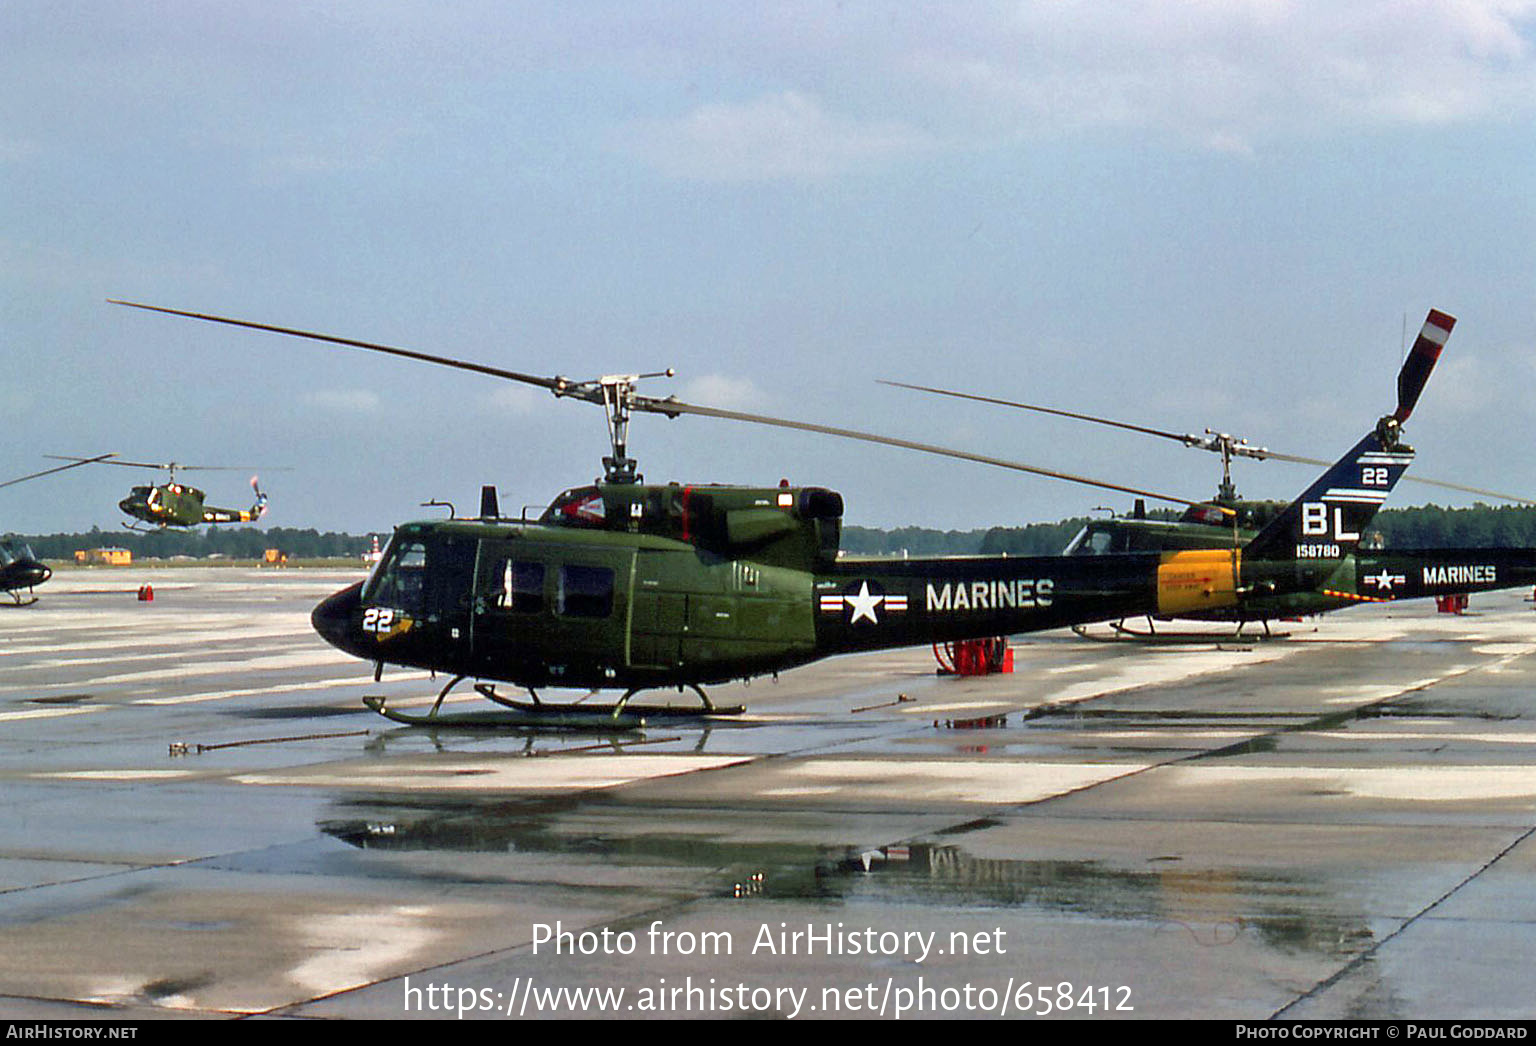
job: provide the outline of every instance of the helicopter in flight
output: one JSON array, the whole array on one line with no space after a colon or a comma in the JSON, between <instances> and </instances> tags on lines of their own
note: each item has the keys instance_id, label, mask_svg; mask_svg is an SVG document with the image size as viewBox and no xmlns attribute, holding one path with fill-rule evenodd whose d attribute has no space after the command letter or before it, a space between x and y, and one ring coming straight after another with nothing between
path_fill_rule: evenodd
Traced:
<instances>
[{"instance_id":1,"label":"helicopter in flight","mask_svg":"<svg viewBox=\"0 0 1536 1046\"><path fill-rule=\"evenodd\" d=\"M627 448L631 414L690 415L801 430L949 456L1193 506L1194 502L1016 462L891 437L642 395L635 388L643 375L612 375L592 380L543 377L371 342L115 299L114 304L403 357L530 385L605 408L612 450L602 481L564 491L535 519L502 517L493 487L483 489L480 517L401 523L369 578L333 594L313 609L312 625L330 645L375 665L375 679L386 664L445 672L450 678L425 716L394 712L374 698L369 706L399 722L446 725L476 714L439 715L442 700L461 680L475 678L477 692L520 717L605 714L613 721L644 715L699 714L701 710L629 703L640 691L692 689L706 713L741 712L714 706L704 687L778 672L839 654L1034 631L1143 614L1179 614L1236 606L1261 596L1322 589L1346 565L1366 527L1413 459L1399 435L1435 360L1416 355L1405 365L1398 406L1249 541L1239 546L1072 557L977 557L895 560L839 557L843 497L822 487L757 487L644 483ZM619 690L619 701L605 706L543 703L537 689L545 687ZM498 694L499 681L528 690L532 704Z\"/></svg>"},{"instance_id":2,"label":"helicopter in flight","mask_svg":"<svg viewBox=\"0 0 1536 1046\"><path fill-rule=\"evenodd\" d=\"M1235 622L1239 632L1246 623L1259 622L1268 634L1269 620L1322 613L1365 602L1383 602L1527 586L1536 581L1536 549L1488 548L1380 549L1367 537L1327 587L1256 597L1230 607L1205 609L1175 616L1198 620ZM885 385L1085 421L1166 439L1221 455L1222 477L1216 497L1204 504L1189 506L1178 519L1150 519L1140 498L1130 516L1090 520L1065 548L1063 555L1076 556L1228 547L1249 540L1286 506L1283 502L1239 499L1231 474L1232 458L1269 459L1314 465L1326 464L1318 459L1276 452L1209 428L1204 436L1178 433L1077 412L936 387L881 380ZM1432 308L1420 330L1399 377L1400 388L1415 380L1413 372L1431 369L1454 327L1455 318ZM1409 481L1515 502L1534 504L1530 499L1425 477L1406 477ZM1113 626L1117 634L1133 638L1154 638L1155 627L1140 632L1120 622ZM1409 414L1397 418L1399 426Z\"/></svg>"},{"instance_id":3,"label":"helicopter in flight","mask_svg":"<svg viewBox=\"0 0 1536 1046\"><path fill-rule=\"evenodd\" d=\"M58 455L48 456L82 465L96 460L103 464L164 470L169 474L165 483L134 486L127 497L119 502L119 508L137 522L122 524L129 530L162 530L168 527L186 528L206 524L250 523L261 519L267 511L268 497L259 487L259 478L253 475L249 482L257 498L249 509L222 508L206 504L204 491L179 482L176 477L177 471L245 471L241 468L222 466L190 466L173 463L152 463L115 460L84 459Z\"/></svg>"},{"instance_id":4,"label":"helicopter in flight","mask_svg":"<svg viewBox=\"0 0 1536 1046\"><path fill-rule=\"evenodd\" d=\"M51 578L52 570L36 558L29 545L0 540L0 592L10 597L13 602L0 605L27 606L37 603L37 598L31 594L34 588ZM37 472L0 483L0 489L88 464L102 462L116 455L104 454ZM28 599L21 595L23 588L28 592Z\"/></svg>"}]
</instances>

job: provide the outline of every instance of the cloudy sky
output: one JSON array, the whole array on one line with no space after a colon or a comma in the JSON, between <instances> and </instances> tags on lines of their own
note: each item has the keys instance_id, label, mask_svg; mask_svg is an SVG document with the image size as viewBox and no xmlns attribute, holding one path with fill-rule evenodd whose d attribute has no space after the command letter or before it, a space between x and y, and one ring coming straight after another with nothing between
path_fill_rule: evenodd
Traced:
<instances>
[{"instance_id":1,"label":"cloudy sky","mask_svg":"<svg viewBox=\"0 0 1536 1046\"><path fill-rule=\"evenodd\" d=\"M107 305L123 298L368 339L527 372L578 377L677 368L646 392L944 444L1196 498L1209 495L1219 475L1212 456L1069 422L935 399L875 384L879 376L1021 399L1182 431L1214 427L1288 453L1334 458L1391 406L1404 341L1435 306L1461 321L1409 430L1422 474L1536 496L1536 1L1526 0L1112 0L1000 3L318 3L9 1L0 22L0 480L47 467L46 454L103 454L260 470L273 500L269 524L364 532L423 515L429 497L473 507L481 482L500 486L504 509L537 504L598 474L607 439L599 410L483 377ZM635 420L630 443L650 481L823 484L843 491L851 523L965 528L1060 518L1126 498L958 462L697 418ZM93 466L0 491L0 532L117 528L116 501L144 474ZM1307 468L1266 462L1238 472L1244 494L1291 497L1311 478ZM191 475L219 505L249 501L244 474ZM1404 486L1397 503L1466 500Z\"/></svg>"}]
</instances>

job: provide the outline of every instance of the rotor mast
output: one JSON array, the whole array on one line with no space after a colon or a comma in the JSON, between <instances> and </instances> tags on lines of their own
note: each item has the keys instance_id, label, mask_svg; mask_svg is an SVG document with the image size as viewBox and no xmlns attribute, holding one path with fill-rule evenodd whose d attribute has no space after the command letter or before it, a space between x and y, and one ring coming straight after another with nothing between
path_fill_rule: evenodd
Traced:
<instances>
[{"instance_id":1,"label":"rotor mast","mask_svg":"<svg viewBox=\"0 0 1536 1046\"><path fill-rule=\"evenodd\" d=\"M638 472L638 461L627 454L627 435L631 412L636 404L636 386L642 379L675 376L673 367L662 371L643 374L607 375L590 382L570 383L561 378L552 389L556 396L574 396L591 401L590 389L595 384L600 392L600 399L605 411L612 453L602 459L605 469L604 480L610 484L632 484L640 482L643 478Z\"/></svg>"}]
</instances>

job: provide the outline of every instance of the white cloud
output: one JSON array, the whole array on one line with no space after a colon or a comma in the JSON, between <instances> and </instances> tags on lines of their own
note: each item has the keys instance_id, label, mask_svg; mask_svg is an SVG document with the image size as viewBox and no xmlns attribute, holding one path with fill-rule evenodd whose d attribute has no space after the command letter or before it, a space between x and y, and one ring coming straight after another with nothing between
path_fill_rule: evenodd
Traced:
<instances>
[{"instance_id":1,"label":"white cloud","mask_svg":"<svg viewBox=\"0 0 1536 1046\"><path fill-rule=\"evenodd\" d=\"M930 150L935 144L928 134L896 121L861 122L827 113L817 99L797 91L786 91L740 103L704 104L680 119L636 122L620 132L618 144L670 176L705 181L746 181L784 179L815 179L853 171L894 158Z\"/></svg>"},{"instance_id":2,"label":"white cloud","mask_svg":"<svg viewBox=\"0 0 1536 1046\"><path fill-rule=\"evenodd\" d=\"M380 398L374 391L362 389L335 389L331 390L315 390L304 393L300 399L305 405L329 412L363 414L375 412L380 408Z\"/></svg>"},{"instance_id":3,"label":"white cloud","mask_svg":"<svg viewBox=\"0 0 1536 1046\"><path fill-rule=\"evenodd\" d=\"M749 380L714 374L700 376L685 383L677 397L685 402L731 410L761 410L766 396Z\"/></svg>"},{"instance_id":4,"label":"white cloud","mask_svg":"<svg viewBox=\"0 0 1536 1046\"><path fill-rule=\"evenodd\" d=\"M1536 71L1531 38L1535 0L1118 0L1027 0L1021 3L865 8L855 4L835 18L810 19L822 32L806 36L772 31L776 21L797 21L789 14L718 29L724 62L770 72L780 86L751 99L709 102L675 118L631 123L616 136L617 145L672 177L720 182L822 179L945 149L978 149L1077 130L1111 127L1174 135L1202 149L1243 156L1275 138L1351 133L1365 128L1518 119L1536 109Z\"/></svg>"},{"instance_id":5,"label":"white cloud","mask_svg":"<svg viewBox=\"0 0 1536 1046\"><path fill-rule=\"evenodd\" d=\"M1065 0L1053 3L1023 3L987 31L935 37L940 42L916 52L914 67L936 87L971 99L984 127L1027 134L1044 128L1118 125L1170 130L1230 151L1253 137L1366 124L1442 123L1529 111L1536 98L1536 73L1527 36L1536 5L1529 0L1418 0L1411 2L1308 0L1130 0L1116 4Z\"/></svg>"},{"instance_id":6,"label":"white cloud","mask_svg":"<svg viewBox=\"0 0 1536 1046\"><path fill-rule=\"evenodd\" d=\"M493 389L486 394L486 401L495 412L509 412L520 415L534 412L542 404L547 401L554 401L552 395L544 390L522 385L508 384Z\"/></svg>"}]
</instances>

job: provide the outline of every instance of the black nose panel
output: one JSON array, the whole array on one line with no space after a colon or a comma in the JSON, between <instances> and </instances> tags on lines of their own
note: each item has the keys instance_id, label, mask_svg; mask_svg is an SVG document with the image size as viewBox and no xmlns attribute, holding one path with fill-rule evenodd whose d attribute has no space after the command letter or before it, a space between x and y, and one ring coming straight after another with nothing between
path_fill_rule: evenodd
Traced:
<instances>
[{"instance_id":1,"label":"black nose panel","mask_svg":"<svg viewBox=\"0 0 1536 1046\"><path fill-rule=\"evenodd\" d=\"M354 656L367 657L360 650L358 643L359 634L356 622L356 612L360 605L360 594L363 583L359 582L328 597L315 607L311 615L312 626L320 636L333 646Z\"/></svg>"}]
</instances>

